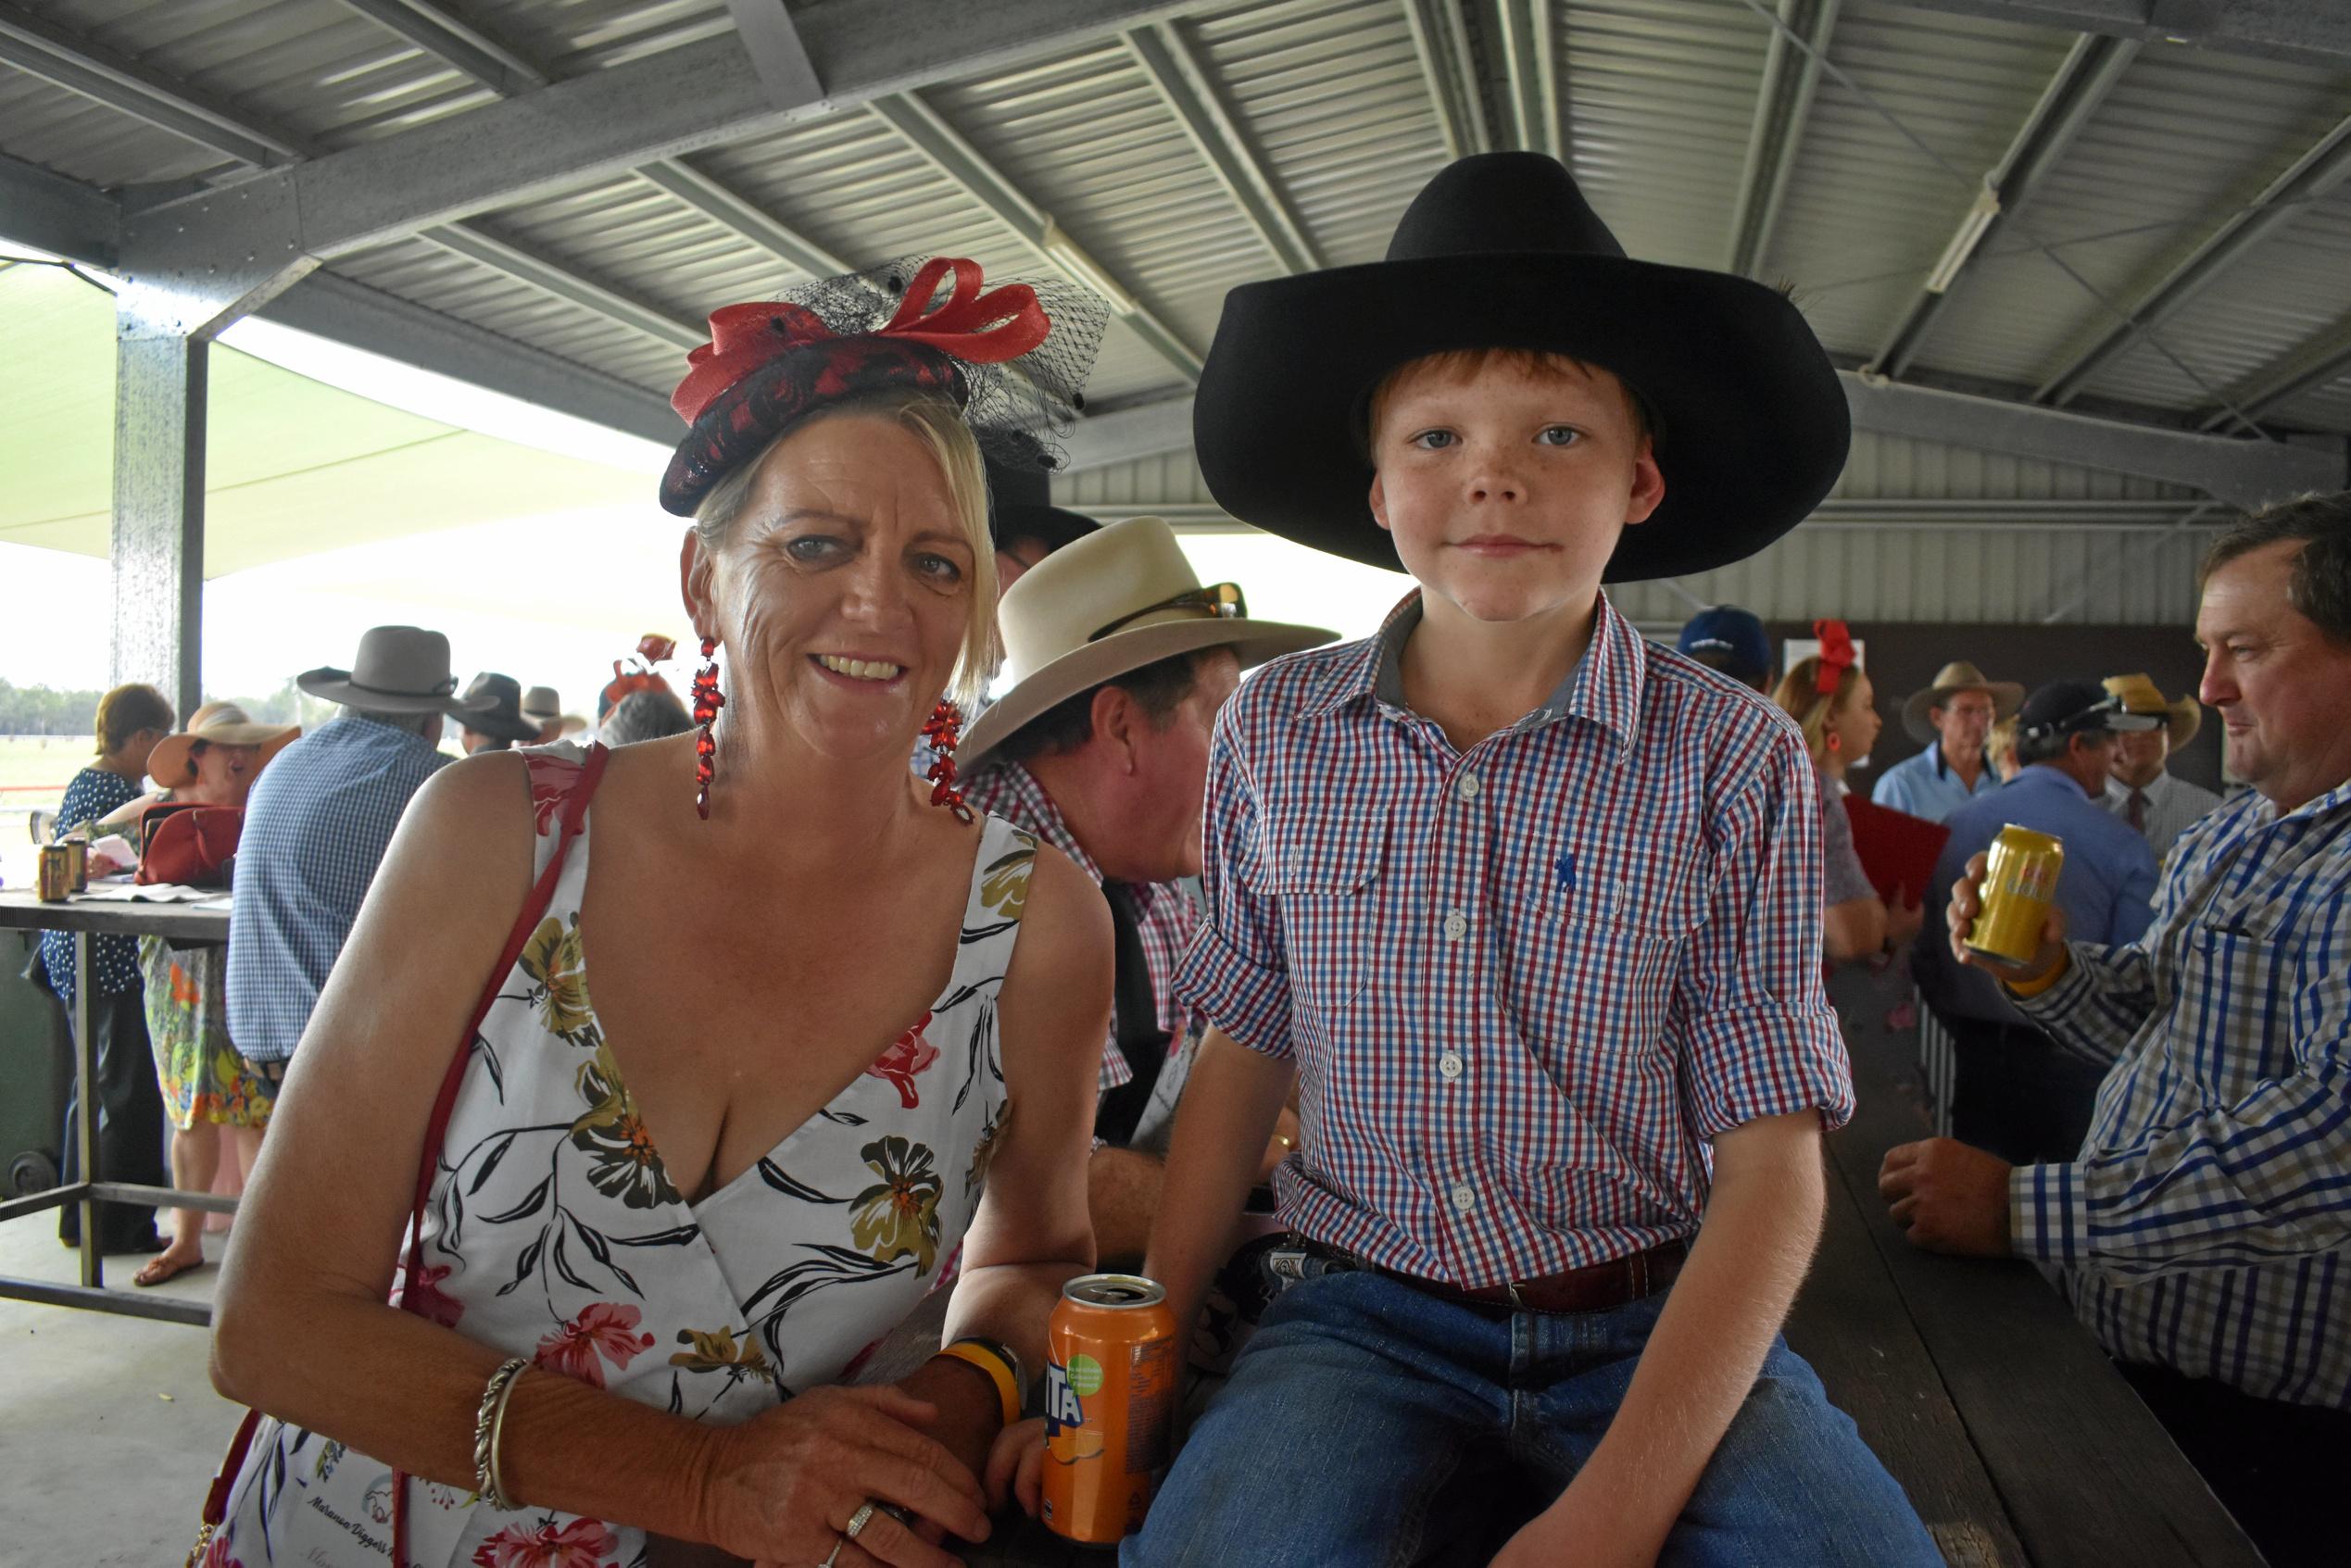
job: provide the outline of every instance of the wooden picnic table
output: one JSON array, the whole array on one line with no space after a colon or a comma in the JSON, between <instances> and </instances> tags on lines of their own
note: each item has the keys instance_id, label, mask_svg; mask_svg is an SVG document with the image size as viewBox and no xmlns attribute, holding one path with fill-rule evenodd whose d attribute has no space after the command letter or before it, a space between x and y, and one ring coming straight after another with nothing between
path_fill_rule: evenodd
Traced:
<instances>
[{"instance_id":1,"label":"wooden picnic table","mask_svg":"<svg viewBox=\"0 0 2351 1568\"><path fill-rule=\"evenodd\" d=\"M1876 1192L1877 1169L1888 1148L1930 1135L1917 1080L1916 1033L1885 1030L1883 997L1865 983L1842 987L1860 1107L1853 1122L1828 1140L1829 1173L1825 1236L1785 1334L1907 1493L1953 1568L2111 1568L2118 1563L2184 1568L2261 1568L2262 1557L2052 1287L2026 1262L1936 1257L1909 1246ZM1025 1521L1002 1521L997 1540L964 1552L973 1568L1078 1568L1111 1562L1110 1554L1075 1548Z\"/></svg>"},{"instance_id":2,"label":"wooden picnic table","mask_svg":"<svg viewBox=\"0 0 2351 1568\"><path fill-rule=\"evenodd\" d=\"M79 1102L84 1107L76 1138L82 1180L0 1204L0 1223L72 1203L81 1205L80 1284L72 1285L0 1275L0 1296L204 1326L210 1324L209 1305L106 1286L97 1202L104 1200L233 1212L235 1200L212 1194L106 1181L97 1170L95 1118L86 1113L96 1075L95 1048L90 1016L89 935L159 935L178 946L222 945L228 940L230 917L226 910L173 903L95 899L81 895L60 903L43 902L30 890L0 890L0 929L66 931L77 934L73 1068Z\"/></svg>"}]
</instances>

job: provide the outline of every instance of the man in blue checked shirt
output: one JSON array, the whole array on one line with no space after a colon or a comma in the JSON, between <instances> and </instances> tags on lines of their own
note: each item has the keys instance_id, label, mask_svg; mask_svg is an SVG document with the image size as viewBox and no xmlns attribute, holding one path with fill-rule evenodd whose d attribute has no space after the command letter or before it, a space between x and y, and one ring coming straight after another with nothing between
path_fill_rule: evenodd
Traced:
<instances>
[{"instance_id":1,"label":"man in blue checked shirt","mask_svg":"<svg viewBox=\"0 0 2351 1568\"><path fill-rule=\"evenodd\" d=\"M2167 861L2148 930L2131 943L2068 942L2062 910L2053 915L2033 964L2001 976L2018 1008L2060 1044L2108 1068L2089 1135L2072 1161L2018 1166L1947 1138L1890 1150L1880 1184L1914 1243L1940 1251L2026 1257L2051 1268L2069 1300L2274 1565L2342 1562L2340 1485L2351 1452L2351 921L2344 917L2351 879L2351 492L2270 508L2219 538L2206 558L2197 634L2207 654L2200 696L2223 715L2228 769L2253 786L2187 830ZM1961 945L1980 907L1980 856L1954 888L1949 909L1954 958L1978 962Z\"/></svg>"},{"instance_id":2,"label":"man in blue checked shirt","mask_svg":"<svg viewBox=\"0 0 2351 1568\"><path fill-rule=\"evenodd\" d=\"M1409 571L1420 584L1371 639L1278 659L1245 683L1219 716L1210 759L1203 921L1176 985L1214 1022L1185 1095L1147 1266L1187 1323L1223 1253L1258 1150L1296 1079L1302 1140L1275 1179L1291 1279L1199 1423L1123 1562L1136 1565L1779 1562L1896 1568L1942 1561L1905 1496L1778 1334L1822 1223L1821 1132L1851 1113L1850 1068L1820 982L1821 855L1814 774L1794 726L1752 689L1639 637L1600 585L1735 561L1794 527L1835 480L1850 436L1842 394L1820 345L1783 295L1742 279L1630 261L1555 159L1511 152L1465 158L1440 172L1408 209L1384 260L1232 291L1196 400L1196 448L1211 492L1235 516L1313 547Z\"/></svg>"},{"instance_id":3,"label":"man in blue checked shirt","mask_svg":"<svg viewBox=\"0 0 2351 1568\"><path fill-rule=\"evenodd\" d=\"M291 1058L411 796L450 759L436 749L445 717L479 719L495 699L459 697L446 635L407 626L383 626L363 633L352 670L317 669L295 678L300 690L344 705L344 713L282 751L248 797L233 884L226 997L231 1036L241 1054L276 1078Z\"/></svg>"}]
</instances>

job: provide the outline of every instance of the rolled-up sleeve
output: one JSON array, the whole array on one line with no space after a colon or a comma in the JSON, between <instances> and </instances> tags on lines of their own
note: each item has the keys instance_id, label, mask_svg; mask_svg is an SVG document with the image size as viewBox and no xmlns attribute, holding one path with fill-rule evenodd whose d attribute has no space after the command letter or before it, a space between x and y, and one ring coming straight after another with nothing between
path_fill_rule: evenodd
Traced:
<instances>
[{"instance_id":1,"label":"rolled-up sleeve","mask_svg":"<svg viewBox=\"0 0 2351 1568\"><path fill-rule=\"evenodd\" d=\"M1816 784L1811 765L1792 734L1773 734L1739 791L1724 800L1710 820L1712 856L1708 916L1691 938L1677 981L1672 1028L1678 1037L1685 1112L1694 1131L1704 1138L1764 1117L1817 1108L1829 1129L1849 1121L1854 1106L1850 1060L1821 981L1822 854Z\"/></svg>"},{"instance_id":2,"label":"rolled-up sleeve","mask_svg":"<svg viewBox=\"0 0 2351 1568\"><path fill-rule=\"evenodd\" d=\"M1266 891L1266 853L1258 800L1236 721L1236 702L1220 714L1212 743L1203 827L1202 888L1207 907L1173 985L1178 999L1200 1010L1236 1041L1272 1057L1290 1056L1290 985L1277 903Z\"/></svg>"}]
</instances>

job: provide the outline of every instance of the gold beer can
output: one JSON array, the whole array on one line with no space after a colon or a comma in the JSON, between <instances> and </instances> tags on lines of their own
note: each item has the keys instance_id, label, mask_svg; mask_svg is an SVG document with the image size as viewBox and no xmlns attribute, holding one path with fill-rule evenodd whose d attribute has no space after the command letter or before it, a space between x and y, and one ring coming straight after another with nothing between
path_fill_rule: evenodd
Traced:
<instances>
[{"instance_id":1,"label":"gold beer can","mask_svg":"<svg viewBox=\"0 0 2351 1568\"><path fill-rule=\"evenodd\" d=\"M87 864L88 844L86 838L73 837L62 841L67 851L72 892L85 892L88 886Z\"/></svg>"},{"instance_id":2,"label":"gold beer can","mask_svg":"<svg viewBox=\"0 0 2351 1568\"><path fill-rule=\"evenodd\" d=\"M37 874L38 899L44 902L63 902L73 891L70 859L67 847L62 843L41 846L38 853Z\"/></svg>"},{"instance_id":3,"label":"gold beer can","mask_svg":"<svg viewBox=\"0 0 2351 1568\"><path fill-rule=\"evenodd\" d=\"M2055 897L2064 860L2063 842L2055 836L2008 823L1992 845L1981 886L1981 906L1966 944L1972 950L1997 962L2020 969L2030 964L2038 953L2043 931Z\"/></svg>"}]
</instances>

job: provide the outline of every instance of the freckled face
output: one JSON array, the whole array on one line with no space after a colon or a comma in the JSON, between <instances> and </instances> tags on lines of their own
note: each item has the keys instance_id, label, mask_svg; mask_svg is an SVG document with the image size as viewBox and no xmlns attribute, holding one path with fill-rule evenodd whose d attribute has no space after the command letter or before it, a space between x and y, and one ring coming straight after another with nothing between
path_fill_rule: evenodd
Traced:
<instances>
[{"instance_id":1,"label":"freckled face","mask_svg":"<svg viewBox=\"0 0 2351 1568\"><path fill-rule=\"evenodd\" d=\"M974 554L940 467L920 438L887 417L850 414L817 420L797 431L766 458L727 545L713 558L688 546L688 601L700 625L715 629L724 649L728 700L776 720L821 754L853 758L888 746L906 751L950 679L972 609Z\"/></svg>"},{"instance_id":2,"label":"freckled face","mask_svg":"<svg viewBox=\"0 0 2351 1568\"><path fill-rule=\"evenodd\" d=\"M1369 498L1374 517L1393 534L1399 556L1427 593L1483 622L1515 622L1565 607L1586 608L1625 527L1645 521L1664 497L1664 483L1647 439L1640 433L1623 384L1606 370L1543 370L1496 362L1468 376L1408 375L1388 396L1375 437L1376 476Z\"/></svg>"}]
</instances>

